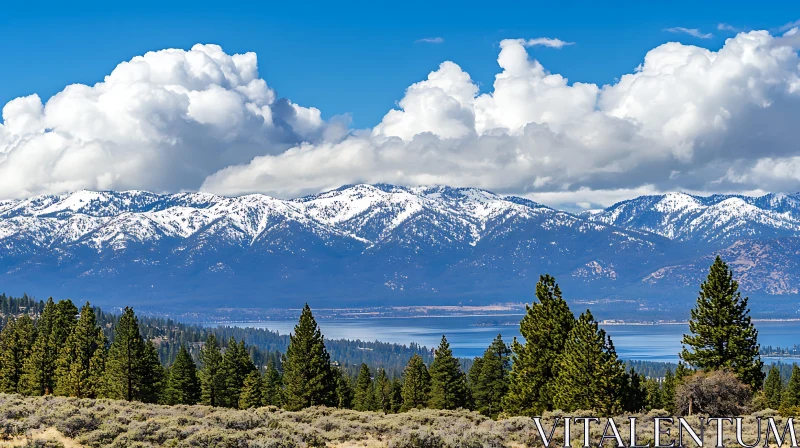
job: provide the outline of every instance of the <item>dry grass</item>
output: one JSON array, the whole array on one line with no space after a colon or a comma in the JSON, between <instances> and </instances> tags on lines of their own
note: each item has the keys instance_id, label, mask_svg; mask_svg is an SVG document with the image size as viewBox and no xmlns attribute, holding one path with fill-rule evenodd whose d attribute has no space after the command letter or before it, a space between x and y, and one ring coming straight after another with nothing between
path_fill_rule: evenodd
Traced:
<instances>
[{"instance_id":1,"label":"dry grass","mask_svg":"<svg viewBox=\"0 0 800 448\"><path fill-rule=\"evenodd\" d=\"M24 397L16 395L0 395L0 446L57 447L71 448L88 447L225 447L248 448L332 447L345 448L487 448L542 446L534 423L530 418L516 417L494 421L474 412L423 410L391 415L319 407L293 412L270 407L242 411L202 406L164 406L106 400L84 400L56 397ZM652 417L667 415L665 411L653 411L640 417L637 431L640 444L653 443ZM745 418L745 441L752 443L756 437L755 415ZM593 446L600 440L605 424L605 420L592 425L591 439ZM624 441L628 443L629 429L626 416L615 419ZM573 446L582 446L582 426L574 423L571 436ZM734 439L735 431L729 426L726 430L726 446L737 446ZM563 446L563 427L558 428L552 446ZM708 428L705 446L715 446L715 430ZM549 429L559 412L545 414L545 427ZM571 416L589 416L593 412L575 412ZM773 415L772 411L762 411L761 416ZM607 440L604 446L613 446L612 441Z\"/></svg>"}]
</instances>

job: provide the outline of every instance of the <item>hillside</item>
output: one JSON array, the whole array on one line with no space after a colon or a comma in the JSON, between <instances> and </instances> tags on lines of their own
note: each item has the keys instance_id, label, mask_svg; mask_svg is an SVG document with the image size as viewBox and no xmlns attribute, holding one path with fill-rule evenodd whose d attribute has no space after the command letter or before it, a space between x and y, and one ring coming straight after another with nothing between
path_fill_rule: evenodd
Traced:
<instances>
[{"instance_id":1,"label":"hillside","mask_svg":"<svg viewBox=\"0 0 800 448\"><path fill-rule=\"evenodd\" d=\"M735 272L743 278L743 290L767 306L782 306L797 299L798 253L793 238L800 237L800 199L795 195L697 197L679 193L636 198L599 211L571 214L521 198L471 188L429 187L408 188L381 184L348 186L311 196L287 200L260 195L225 197L203 193L157 194L140 191L79 192L0 202L0 283L5 291L88 300L106 307L124 303L151 309L203 309L209 307L299 307L307 301L330 307L412 304L482 304L503 301L530 301L532 286L544 272L570 283L569 299L610 299L614 308L629 312L660 304L682 309L694 300L696 276L714 253L729 254Z\"/></svg>"}]
</instances>

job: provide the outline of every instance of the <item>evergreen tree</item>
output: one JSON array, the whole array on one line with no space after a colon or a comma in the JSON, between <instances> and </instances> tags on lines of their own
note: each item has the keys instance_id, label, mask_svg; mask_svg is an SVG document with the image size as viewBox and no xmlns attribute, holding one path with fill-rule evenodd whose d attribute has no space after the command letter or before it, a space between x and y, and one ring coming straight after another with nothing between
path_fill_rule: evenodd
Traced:
<instances>
[{"instance_id":1,"label":"evergreen tree","mask_svg":"<svg viewBox=\"0 0 800 448\"><path fill-rule=\"evenodd\" d=\"M262 391L263 385L261 376L257 370L253 370L245 377L239 398L238 407L241 409L246 409L260 407L263 405L263 395Z\"/></svg>"},{"instance_id":2,"label":"evergreen tree","mask_svg":"<svg viewBox=\"0 0 800 448\"><path fill-rule=\"evenodd\" d=\"M681 353L681 359L690 365L705 370L729 369L743 382L751 386L752 390L757 390L764 382L763 365L759 353L760 346L757 341L757 331L750 320L747 297L742 298L732 272L718 255L711 267L707 279L701 286L696 307L692 310L689 325L691 335L684 335L682 342L684 347Z\"/></svg>"},{"instance_id":3,"label":"evergreen tree","mask_svg":"<svg viewBox=\"0 0 800 448\"><path fill-rule=\"evenodd\" d=\"M284 366L285 401L284 405L287 410L298 410L306 407L322 405L335 406L337 401L335 391L336 387L334 375L330 363L330 358L324 344L323 337L307 303L302 312L298 323L290 337L290 342L286 352L286 359Z\"/></svg>"},{"instance_id":4,"label":"evergreen tree","mask_svg":"<svg viewBox=\"0 0 800 448\"><path fill-rule=\"evenodd\" d=\"M596 410L605 415L612 415L621 409L621 393L626 377L624 367L617 357L614 348L604 330L601 330L588 309L579 318L568 336L562 357L559 362L559 368L555 383L554 407L567 412L578 410Z\"/></svg>"},{"instance_id":5,"label":"evergreen tree","mask_svg":"<svg viewBox=\"0 0 800 448\"><path fill-rule=\"evenodd\" d=\"M403 407L403 385L402 381L398 378L394 378L391 383L391 412L396 413L400 412Z\"/></svg>"},{"instance_id":6,"label":"evergreen tree","mask_svg":"<svg viewBox=\"0 0 800 448\"><path fill-rule=\"evenodd\" d=\"M662 399L662 393L660 384L656 380L652 378L648 378L645 382L646 398L645 402L645 406L646 410L660 409L664 409L664 405Z\"/></svg>"},{"instance_id":7,"label":"evergreen tree","mask_svg":"<svg viewBox=\"0 0 800 448\"><path fill-rule=\"evenodd\" d=\"M423 360L418 354L414 354L408 363L403 373L404 379L402 393L403 404L401 410L404 411L411 409L418 409L426 407L429 399L430 383L430 376L427 368Z\"/></svg>"},{"instance_id":8,"label":"evergreen tree","mask_svg":"<svg viewBox=\"0 0 800 448\"><path fill-rule=\"evenodd\" d=\"M629 371L625 376L625 386L621 392L622 396L622 406L624 411L631 413L639 412L646 408L647 404L647 396L648 392L641 376L631 367Z\"/></svg>"},{"instance_id":9,"label":"evergreen tree","mask_svg":"<svg viewBox=\"0 0 800 448\"><path fill-rule=\"evenodd\" d=\"M166 372L160 361L159 355L157 349L152 341L144 342L143 358L142 358L139 372L141 385L141 391L138 400L148 403L156 403L160 401L163 395L166 377Z\"/></svg>"},{"instance_id":10,"label":"evergreen tree","mask_svg":"<svg viewBox=\"0 0 800 448\"><path fill-rule=\"evenodd\" d=\"M467 401L467 397L466 380L464 375L461 371L459 361L453 357L449 344L445 336L443 336L439 346L436 351L434 360L429 371L431 380L429 406L435 409L454 409L466 407Z\"/></svg>"},{"instance_id":11,"label":"evergreen tree","mask_svg":"<svg viewBox=\"0 0 800 448\"><path fill-rule=\"evenodd\" d=\"M677 380L670 369L668 369L665 374L664 380L662 385L661 394L661 399L662 407L672 415L675 413L675 396L677 384ZM679 363L679 368L682 366Z\"/></svg>"},{"instance_id":12,"label":"evergreen tree","mask_svg":"<svg viewBox=\"0 0 800 448\"><path fill-rule=\"evenodd\" d=\"M779 369L774 365L770 370L764 384L764 394L767 406L771 409L776 410L780 408L783 391L783 385Z\"/></svg>"},{"instance_id":13,"label":"evergreen tree","mask_svg":"<svg viewBox=\"0 0 800 448\"><path fill-rule=\"evenodd\" d=\"M165 396L167 404L173 405L178 404L192 405L197 403L200 398L200 382L197 373L197 369L196 365L184 344L182 344L175 359L175 361L169 370Z\"/></svg>"},{"instance_id":14,"label":"evergreen tree","mask_svg":"<svg viewBox=\"0 0 800 448\"><path fill-rule=\"evenodd\" d=\"M36 336L30 353L23 366L23 371L21 379L21 388L23 393L30 395L39 396L53 393L55 386L55 374L57 355L56 347L52 347L51 340L52 329L56 318L56 305L50 297L36 323Z\"/></svg>"},{"instance_id":15,"label":"evergreen tree","mask_svg":"<svg viewBox=\"0 0 800 448\"><path fill-rule=\"evenodd\" d=\"M87 302L81 310L80 316L73 330L67 337L56 362L56 383L55 394L83 398L95 398L102 393L101 385L103 381L106 339L101 329L97 325L95 312Z\"/></svg>"},{"instance_id":16,"label":"evergreen tree","mask_svg":"<svg viewBox=\"0 0 800 448\"><path fill-rule=\"evenodd\" d=\"M139 330L138 319L135 315L133 309L126 307L114 329L114 339L109 349L105 364L105 393L110 398L136 401L157 402L157 392L162 380L161 366L159 362L157 353L151 343L146 343Z\"/></svg>"},{"instance_id":17,"label":"evergreen tree","mask_svg":"<svg viewBox=\"0 0 800 448\"><path fill-rule=\"evenodd\" d=\"M499 333L484 354L483 358L477 358L481 361L473 365L470 372L474 369L480 369L472 389L475 406L478 411L493 418L497 417L501 409L502 401L508 390L510 363L510 351Z\"/></svg>"},{"instance_id":18,"label":"evergreen tree","mask_svg":"<svg viewBox=\"0 0 800 448\"><path fill-rule=\"evenodd\" d=\"M351 409L353 405L354 395L354 391L350 380L344 372L338 368L333 369L336 383L336 392L337 402L336 407L343 409Z\"/></svg>"},{"instance_id":19,"label":"evergreen tree","mask_svg":"<svg viewBox=\"0 0 800 448\"><path fill-rule=\"evenodd\" d=\"M7 393L16 393L20 392L21 379L25 360L30 356L31 342L35 336L35 329L31 318L27 314L23 314L20 318L11 318L0 334L0 392Z\"/></svg>"},{"instance_id":20,"label":"evergreen tree","mask_svg":"<svg viewBox=\"0 0 800 448\"><path fill-rule=\"evenodd\" d=\"M268 364L268 366L263 379L262 401L263 405L282 406L284 401L283 398L283 387L281 375L278 371L272 364Z\"/></svg>"},{"instance_id":21,"label":"evergreen tree","mask_svg":"<svg viewBox=\"0 0 800 448\"><path fill-rule=\"evenodd\" d=\"M239 407L240 394L243 387L245 378L251 373L257 371L255 366L251 359L243 340L239 344L232 336L223 356L223 369L225 373L225 393L221 401L221 405L229 407Z\"/></svg>"},{"instance_id":22,"label":"evergreen tree","mask_svg":"<svg viewBox=\"0 0 800 448\"><path fill-rule=\"evenodd\" d=\"M370 370L366 363L362 363L356 381L354 390L353 409L360 411L369 411L375 409L375 399L374 388Z\"/></svg>"},{"instance_id":23,"label":"evergreen tree","mask_svg":"<svg viewBox=\"0 0 800 448\"><path fill-rule=\"evenodd\" d=\"M374 384L374 388L375 392L374 396L375 410L382 411L386 414L392 411L392 385L388 378L384 369L378 368L376 378Z\"/></svg>"},{"instance_id":24,"label":"evergreen tree","mask_svg":"<svg viewBox=\"0 0 800 448\"><path fill-rule=\"evenodd\" d=\"M575 323L575 319L566 302L562 299L561 291L553 277L546 275L541 277L536 286L536 294L538 302L526 307L526 314L520 322L520 334L525 339L524 343L514 340L512 344L512 367L509 378L509 389L504 400L504 409L514 415L540 415L544 410L553 410L554 382L559 358L564 349L564 345L568 335Z\"/></svg>"},{"instance_id":25,"label":"evergreen tree","mask_svg":"<svg viewBox=\"0 0 800 448\"><path fill-rule=\"evenodd\" d=\"M212 333L207 338L200 352L200 360L202 367L200 371L201 391L201 400L203 404L211 406L219 406L224 402L225 386L225 373L223 365L223 358L215 335Z\"/></svg>"},{"instance_id":26,"label":"evergreen tree","mask_svg":"<svg viewBox=\"0 0 800 448\"><path fill-rule=\"evenodd\" d=\"M790 408L800 406L800 368L795 364L792 369L792 374L783 392L781 407L784 408Z\"/></svg>"}]
</instances>

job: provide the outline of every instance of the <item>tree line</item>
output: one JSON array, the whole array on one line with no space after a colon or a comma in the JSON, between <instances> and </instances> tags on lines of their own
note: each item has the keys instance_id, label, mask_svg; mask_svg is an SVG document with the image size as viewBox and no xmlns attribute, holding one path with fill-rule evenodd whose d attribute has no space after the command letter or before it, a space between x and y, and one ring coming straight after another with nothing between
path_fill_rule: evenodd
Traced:
<instances>
[{"instance_id":1,"label":"tree line","mask_svg":"<svg viewBox=\"0 0 800 448\"><path fill-rule=\"evenodd\" d=\"M717 257L700 289L697 305L691 312L690 333L684 336L681 361L674 373L668 369L663 378L645 376L626 366L617 355L612 341L588 309L575 317L553 276L543 275L535 287L536 301L529 305L520 323L520 337L507 344L499 334L467 370L453 354L445 335L429 361L418 352L409 357L400 375L390 375L385 368L362 363L354 373L333 361L310 308L306 304L284 352L274 361L259 366L245 341L231 337L223 347L214 332L206 335L194 357L185 343L179 346L171 364L164 363L156 345L142 330L132 308L127 308L106 328L99 324L95 311L88 303L79 311L70 301L46 302L35 322L28 314L9 318L0 335L0 392L34 395L53 394L80 397L100 397L169 404L192 404L244 408L272 405L295 411L313 405L397 413L416 408L454 409L468 407L495 418L501 415L539 415L547 410L591 410L604 416L660 408L679 413L701 412L715 406L704 393L712 381L716 388L720 382L739 400L761 399L772 406L779 387L784 408L798 405L800 398L800 368L785 388L771 371L765 386L756 331L750 320L746 297L742 298L730 269Z\"/></svg>"}]
</instances>

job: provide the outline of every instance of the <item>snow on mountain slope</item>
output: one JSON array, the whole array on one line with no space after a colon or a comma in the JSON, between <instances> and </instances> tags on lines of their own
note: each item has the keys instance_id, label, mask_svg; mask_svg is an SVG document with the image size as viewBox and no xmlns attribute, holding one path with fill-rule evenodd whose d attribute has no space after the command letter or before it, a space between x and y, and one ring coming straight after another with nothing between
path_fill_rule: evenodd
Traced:
<instances>
[{"instance_id":1,"label":"snow on mountain slope","mask_svg":"<svg viewBox=\"0 0 800 448\"><path fill-rule=\"evenodd\" d=\"M717 195L706 197L694 196L682 193L670 193L665 195L645 196L618 203L602 211L585 212L581 216L590 221L603 223L631 230L641 230L658 234L674 240L719 244L728 244L739 239L770 238L800 235L800 195L770 194L759 197L751 197L736 195Z\"/></svg>"},{"instance_id":2,"label":"snow on mountain slope","mask_svg":"<svg viewBox=\"0 0 800 448\"><path fill-rule=\"evenodd\" d=\"M409 188L382 184L349 186L301 198L284 200L258 194L229 198L206 193L157 194L140 191L79 192L0 202L0 283L8 290L70 295L101 300L159 300L165 293L176 300L194 300L207 304L233 292L250 306L274 306L276 298L296 305L311 299L337 305L413 298L417 300L484 300L527 298L540 274L549 273L565 280L574 295L612 295L621 288L637 287L637 294L652 294L647 288L663 283L683 287L673 274L687 276L686 261L702 256L695 241L721 245L749 237L795 236L800 230L800 200L794 195L696 197L678 193L637 198L600 211L575 215L518 197L498 195L481 189L434 186ZM757 288L759 278L773 275L772 271L754 270L746 286ZM770 294L795 289L764 281ZM766 252L784 246L766 244Z\"/></svg>"}]
</instances>

